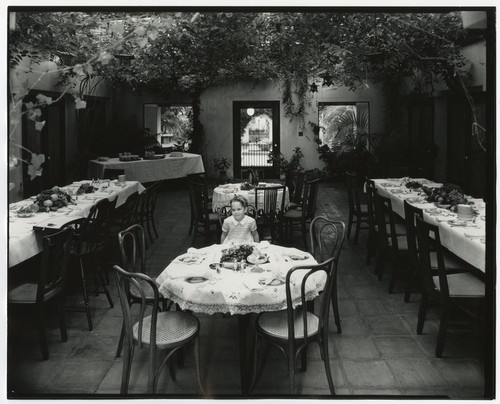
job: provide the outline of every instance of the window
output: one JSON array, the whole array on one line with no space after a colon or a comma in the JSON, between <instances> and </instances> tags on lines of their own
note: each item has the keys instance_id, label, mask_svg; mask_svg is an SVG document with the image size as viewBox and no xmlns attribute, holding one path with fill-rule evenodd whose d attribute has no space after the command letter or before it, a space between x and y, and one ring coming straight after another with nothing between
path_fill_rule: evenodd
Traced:
<instances>
[{"instance_id":1,"label":"window","mask_svg":"<svg viewBox=\"0 0 500 404\"><path fill-rule=\"evenodd\" d=\"M193 126L193 107L190 105L174 105L144 104L144 126L145 132L156 137L156 141L162 148L167 149L177 148L179 144L188 145L191 141Z\"/></svg>"},{"instance_id":2,"label":"window","mask_svg":"<svg viewBox=\"0 0 500 404\"><path fill-rule=\"evenodd\" d=\"M369 132L369 103L364 102L358 103L319 103L318 106L319 143L320 147L326 145L331 149L335 148L335 145L344 140L346 134L350 133Z\"/></svg>"}]
</instances>

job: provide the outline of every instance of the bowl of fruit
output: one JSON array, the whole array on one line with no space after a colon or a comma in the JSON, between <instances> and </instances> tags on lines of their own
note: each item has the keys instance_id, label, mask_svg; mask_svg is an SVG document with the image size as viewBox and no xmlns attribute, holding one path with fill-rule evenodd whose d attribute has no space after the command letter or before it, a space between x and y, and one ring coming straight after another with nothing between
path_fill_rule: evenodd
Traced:
<instances>
[{"instance_id":1,"label":"bowl of fruit","mask_svg":"<svg viewBox=\"0 0 500 404\"><path fill-rule=\"evenodd\" d=\"M422 184L420 182L411 180L406 183L405 186L410 189L417 189L422 188Z\"/></svg>"},{"instance_id":2,"label":"bowl of fruit","mask_svg":"<svg viewBox=\"0 0 500 404\"><path fill-rule=\"evenodd\" d=\"M245 244L241 244L227 249L222 250L221 264L225 267L232 268L234 263L247 262L254 264L259 263L263 263L267 261L267 256L262 256L262 254L255 249L252 245ZM253 260L250 256L256 257L256 256L264 258L261 262L251 262L255 260Z\"/></svg>"},{"instance_id":3,"label":"bowl of fruit","mask_svg":"<svg viewBox=\"0 0 500 404\"><path fill-rule=\"evenodd\" d=\"M468 202L463 193L461 188L457 185L449 183L442 186L442 187L431 189L423 188L427 195L427 201L436 203L438 207L449 209L453 211L456 210L457 205L462 204L467 204Z\"/></svg>"},{"instance_id":4,"label":"bowl of fruit","mask_svg":"<svg viewBox=\"0 0 500 404\"><path fill-rule=\"evenodd\" d=\"M37 195L34 202L38 207L41 212L57 211L60 207L61 208L68 206L68 204L73 203L71 196L65 192L59 189L57 186L43 191Z\"/></svg>"}]
</instances>

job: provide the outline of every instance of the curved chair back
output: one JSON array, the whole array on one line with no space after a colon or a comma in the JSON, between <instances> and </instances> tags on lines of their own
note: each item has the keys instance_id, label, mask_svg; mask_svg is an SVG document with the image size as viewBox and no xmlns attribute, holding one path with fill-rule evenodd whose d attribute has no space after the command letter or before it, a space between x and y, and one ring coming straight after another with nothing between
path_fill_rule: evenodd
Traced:
<instances>
[{"instance_id":1,"label":"curved chair back","mask_svg":"<svg viewBox=\"0 0 500 404\"><path fill-rule=\"evenodd\" d=\"M120 224L120 228L123 229L130 227L130 226L139 222L138 211L139 193L136 191L128 197L124 205L119 208L121 216Z\"/></svg>"},{"instance_id":2,"label":"curved chair back","mask_svg":"<svg viewBox=\"0 0 500 404\"><path fill-rule=\"evenodd\" d=\"M225 205L217 210L220 225L222 227L224 220L232 214L232 210L230 205ZM248 216L249 216L255 219L257 214L256 209L253 205L248 205L247 212Z\"/></svg>"},{"instance_id":3,"label":"curved chair back","mask_svg":"<svg viewBox=\"0 0 500 404\"><path fill-rule=\"evenodd\" d=\"M160 180L149 187L144 191L145 193L145 206L144 204L145 213L148 217L152 217L154 214L159 193L161 184Z\"/></svg>"},{"instance_id":4,"label":"curved chair back","mask_svg":"<svg viewBox=\"0 0 500 404\"><path fill-rule=\"evenodd\" d=\"M255 187L255 207L257 212L257 216L267 222L273 222L278 217L284 213L285 196L286 188L284 185L275 185L267 187ZM278 206L278 193L281 193L281 202Z\"/></svg>"},{"instance_id":5,"label":"curved chair back","mask_svg":"<svg viewBox=\"0 0 500 404\"><path fill-rule=\"evenodd\" d=\"M118 239L120 252L121 264L124 269L130 272L136 273L139 272L145 274L145 235L142 226L135 224L118 233Z\"/></svg>"},{"instance_id":6,"label":"curved chair back","mask_svg":"<svg viewBox=\"0 0 500 404\"><path fill-rule=\"evenodd\" d=\"M108 179L113 180L117 179L119 175L123 175L125 174L125 170L123 169L115 169L105 168L103 174L103 179Z\"/></svg>"},{"instance_id":7,"label":"curved chair back","mask_svg":"<svg viewBox=\"0 0 500 404\"><path fill-rule=\"evenodd\" d=\"M159 294L158 288L154 281L146 275L141 273L131 273L124 270L116 264L114 267L117 282L120 301L124 320L125 340L126 347L131 348L134 339L133 330L135 322L132 318L128 296L128 292L133 288L137 292L136 295L140 296L139 304L140 304L137 321L137 343L139 348L142 348L144 321L147 306L152 306L151 320L150 323L149 341L150 345L156 345L157 316L158 312ZM150 288L151 292L147 291L146 288Z\"/></svg>"},{"instance_id":8,"label":"curved chair back","mask_svg":"<svg viewBox=\"0 0 500 404\"><path fill-rule=\"evenodd\" d=\"M304 331L303 348L307 345L309 336L308 329L307 313L305 309L307 307L306 284L311 275L316 273L322 271L326 274L325 286L323 290L319 312L319 329L328 329L329 308L331 300L331 295L333 288L333 283L336 277L337 264L333 256L327 260L317 265L302 265L294 267L288 271L285 282L286 290L289 345L291 343L293 347L291 352L295 352L295 320L298 312L302 317L303 327ZM291 279L295 271L306 271L300 284L296 286L291 285ZM293 308L300 304L302 308L299 312ZM297 297L297 291L299 291L299 295Z\"/></svg>"},{"instance_id":9,"label":"curved chair back","mask_svg":"<svg viewBox=\"0 0 500 404\"><path fill-rule=\"evenodd\" d=\"M323 216L317 216L311 221L310 228L311 253L319 263L333 257L338 264L341 249L345 240L346 232L346 227L343 221L335 221Z\"/></svg>"},{"instance_id":10,"label":"curved chair back","mask_svg":"<svg viewBox=\"0 0 500 404\"><path fill-rule=\"evenodd\" d=\"M45 300L63 291L65 287L67 271L73 235L73 229L69 227L54 233L43 237L43 249L41 263L41 267L36 298L36 303L41 303Z\"/></svg>"}]
</instances>

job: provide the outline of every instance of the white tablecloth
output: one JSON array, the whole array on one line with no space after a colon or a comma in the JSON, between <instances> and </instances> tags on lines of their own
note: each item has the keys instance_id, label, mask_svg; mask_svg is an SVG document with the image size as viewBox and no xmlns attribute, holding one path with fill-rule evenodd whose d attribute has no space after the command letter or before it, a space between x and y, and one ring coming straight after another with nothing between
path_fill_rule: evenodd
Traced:
<instances>
[{"instance_id":1,"label":"white tablecloth","mask_svg":"<svg viewBox=\"0 0 500 404\"><path fill-rule=\"evenodd\" d=\"M482 200L469 198L480 212L474 223L468 224L468 227L459 227L451 225L450 220L458 220L457 215L446 209L437 209L434 203L425 202L422 195L415 191L410 190L403 185L400 179L375 179L374 182L379 193L383 196L391 199L392 207L395 213L404 218L404 200L407 199L409 203L424 210L424 220L432 224L439 226L441 244L456 255L470 264L484 272L485 270L486 233L485 210L485 205ZM432 185L440 186L442 184L437 184L428 182L427 186ZM415 179L421 183L422 179Z\"/></svg>"},{"instance_id":2,"label":"white tablecloth","mask_svg":"<svg viewBox=\"0 0 500 404\"><path fill-rule=\"evenodd\" d=\"M117 207L123 204L132 193L137 192L141 192L145 189L138 181L127 181L125 187L118 186L115 182L111 181L108 188L101 187L99 191L91 194L78 195L77 204L62 208L55 212L45 212L35 213L33 216L25 218L17 217L16 212L20 207L32 204L34 200L30 199L17 202L9 205L9 267L16 265L34 256L42 251L42 234L33 230L33 226L41 226L52 222L60 226L77 218L86 217L88 214L92 205L98 201L106 198L110 200L117 198ZM83 183L88 183L91 181L80 181L61 188L64 189L73 189L75 194L79 186Z\"/></svg>"},{"instance_id":3,"label":"white tablecloth","mask_svg":"<svg viewBox=\"0 0 500 404\"><path fill-rule=\"evenodd\" d=\"M124 169L127 180L131 180L138 181L143 183L168 179L183 178L189 174L204 173L204 168L202 159L200 155L188 153L183 153L183 157L171 157L168 154L164 159L129 161L130 162L121 161L117 158L112 158L105 162L94 160L90 160L88 164L88 178L103 178L104 168L115 169Z\"/></svg>"},{"instance_id":4,"label":"white tablecloth","mask_svg":"<svg viewBox=\"0 0 500 404\"><path fill-rule=\"evenodd\" d=\"M240 189L241 184L225 184L214 189L212 200L213 211L215 212L222 207L229 204L231 200L236 194L245 197L250 205L256 206L255 201L255 191L254 189L246 191ZM290 202L289 197L289 191L287 187L285 189L285 209L288 208ZM283 192L279 190L277 200L277 207L281 207ZM263 191L258 195L260 207L262 205ZM267 185L271 186L280 184L264 183L259 183L263 186Z\"/></svg>"},{"instance_id":5,"label":"white tablecloth","mask_svg":"<svg viewBox=\"0 0 500 404\"><path fill-rule=\"evenodd\" d=\"M282 310L286 308L286 299L285 284L274 286L267 284L261 285L258 280L263 279L269 282L277 277L284 277L293 266L313 264L317 263L310 254L293 248L288 248L272 245L264 241L255 246L263 253L268 254L270 262L259 266L266 271L259 273L250 272L251 266L242 271L234 271L230 269L221 268L220 274L208 267L211 263L220 262L221 250L229 247L216 244L199 250L189 249L188 252L194 251L195 256L201 257L201 262L190 265L181 262L178 257L169 264L157 279L162 294L176 303L184 310L190 310L194 312L210 314L219 313L243 314ZM323 290L327 275L323 271L319 271L310 277L306 283L306 291L307 299L311 300ZM295 305L299 303L299 290L300 284L307 270L298 270L291 278L292 286L292 295ZM204 277L209 280L198 283L188 283L189 277ZM304 260L292 261L286 254L308 257Z\"/></svg>"}]
</instances>

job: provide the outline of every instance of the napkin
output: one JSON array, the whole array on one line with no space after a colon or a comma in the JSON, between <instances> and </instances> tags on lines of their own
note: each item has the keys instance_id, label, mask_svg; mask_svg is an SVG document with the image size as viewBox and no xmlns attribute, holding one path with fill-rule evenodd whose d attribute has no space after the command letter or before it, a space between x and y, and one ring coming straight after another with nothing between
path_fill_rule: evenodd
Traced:
<instances>
[{"instance_id":1,"label":"napkin","mask_svg":"<svg viewBox=\"0 0 500 404\"><path fill-rule=\"evenodd\" d=\"M175 264L171 264L166 270L167 277L173 279L193 277L204 277L209 278L211 274L211 271L205 267L201 268L198 266L179 266Z\"/></svg>"},{"instance_id":2,"label":"napkin","mask_svg":"<svg viewBox=\"0 0 500 404\"><path fill-rule=\"evenodd\" d=\"M244 279L243 283L251 292L262 290L266 287L259 282L260 277L247 275Z\"/></svg>"}]
</instances>

